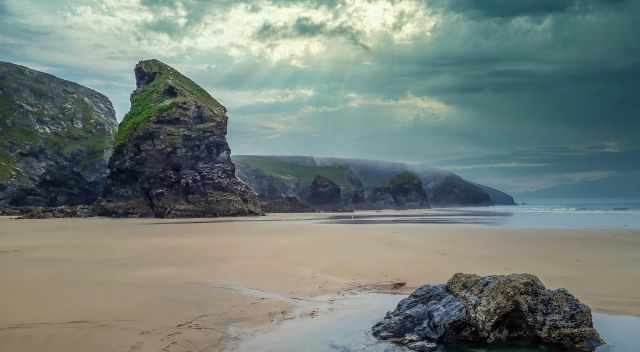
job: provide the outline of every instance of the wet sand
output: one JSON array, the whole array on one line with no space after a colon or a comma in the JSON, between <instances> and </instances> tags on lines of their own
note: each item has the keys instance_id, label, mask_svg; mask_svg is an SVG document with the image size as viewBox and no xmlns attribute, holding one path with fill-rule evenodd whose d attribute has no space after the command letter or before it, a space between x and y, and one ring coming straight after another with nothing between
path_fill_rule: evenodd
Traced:
<instances>
[{"instance_id":1,"label":"wet sand","mask_svg":"<svg viewBox=\"0 0 640 352\"><path fill-rule=\"evenodd\" d=\"M294 300L360 288L365 290L390 282L408 282L405 291L424 283L445 281L455 272L495 273L534 272L550 287L565 287L597 311L619 314L640 315L640 230L528 230L465 224L383 223L348 224L309 220L327 215L289 214L224 221L216 220L96 219L19 220L0 218L0 351L221 351L234 346L247 328L268 326L270 322L290 318Z\"/></svg>"}]
</instances>

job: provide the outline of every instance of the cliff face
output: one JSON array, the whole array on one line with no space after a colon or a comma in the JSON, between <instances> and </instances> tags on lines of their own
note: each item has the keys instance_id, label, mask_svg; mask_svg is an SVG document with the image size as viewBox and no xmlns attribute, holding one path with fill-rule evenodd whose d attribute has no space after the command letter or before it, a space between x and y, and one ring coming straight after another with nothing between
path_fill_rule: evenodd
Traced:
<instances>
[{"instance_id":1,"label":"cliff face","mask_svg":"<svg viewBox=\"0 0 640 352\"><path fill-rule=\"evenodd\" d=\"M8 63L0 63L0 207L13 206L50 206L88 204L93 203L101 193L104 180L107 174L107 162L111 153L117 123L112 105L107 97L86 87L40 72L21 66Z\"/></svg>"},{"instance_id":2,"label":"cliff face","mask_svg":"<svg viewBox=\"0 0 640 352\"><path fill-rule=\"evenodd\" d=\"M258 194L263 207L270 212L305 212L315 210L345 210L352 209L355 203L364 202L364 188L359 179L353 175L349 169L341 166L318 166L313 158L307 157L248 156L238 156L233 158L238 166L238 176L249 184Z\"/></svg>"},{"instance_id":3,"label":"cliff face","mask_svg":"<svg viewBox=\"0 0 640 352\"><path fill-rule=\"evenodd\" d=\"M493 205L494 203L490 194L477 185L466 181L459 176L454 174L443 174L445 175L434 176L429 178L429 193L431 203L436 206L477 205L475 206Z\"/></svg>"},{"instance_id":4,"label":"cliff face","mask_svg":"<svg viewBox=\"0 0 640 352\"><path fill-rule=\"evenodd\" d=\"M426 192L423 187L422 181L414 172L405 171L393 177L383 188L386 193L390 194L393 201L393 205L398 208L428 208L430 207Z\"/></svg>"},{"instance_id":5,"label":"cliff face","mask_svg":"<svg viewBox=\"0 0 640 352\"><path fill-rule=\"evenodd\" d=\"M136 64L135 71L137 88L131 96L131 109L119 126L114 153L109 163L110 173L106 183L103 198L97 207L101 215L119 216L195 217L261 214L262 210L254 191L235 176L235 167L230 158L230 149L226 141L227 121L226 109L203 89L174 69L156 60L148 60Z\"/></svg>"},{"instance_id":6,"label":"cliff face","mask_svg":"<svg viewBox=\"0 0 640 352\"><path fill-rule=\"evenodd\" d=\"M496 190L491 194L481 186L468 181L455 174L445 171L413 166L401 163L350 159L305 157L299 156L254 156L243 155L234 157L238 167L239 177L252 186L257 192L264 207L271 212L282 212L318 210L383 209L427 208L431 206L481 206L499 204L513 204L501 202L512 200L509 196ZM312 182L316 176L323 176L339 187L341 197L333 197L333 201L320 204L311 197ZM507 197L493 198L496 191Z\"/></svg>"},{"instance_id":7,"label":"cliff face","mask_svg":"<svg viewBox=\"0 0 640 352\"><path fill-rule=\"evenodd\" d=\"M488 193L491 198L492 202L497 205L516 205L514 198L510 195L506 193L491 187L483 185L476 184L476 186L480 187L484 192Z\"/></svg>"},{"instance_id":8,"label":"cliff face","mask_svg":"<svg viewBox=\"0 0 640 352\"><path fill-rule=\"evenodd\" d=\"M327 158L314 158L319 165L337 165L349 168L355 176L361 179L367 190L371 194L372 188L382 186L391 179L399 174L409 171L417 175L420 179L429 199L431 206L443 207L454 206L514 205L512 198L501 191L490 192L488 188L466 180L452 172L444 170L431 168L420 164L415 165L396 162L353 159ZM498 196L499 192L507 197Z\"/></svg>"},{"instance_id":9,"label":"cliff face","mask_svg":"<svg viewBox=\"0 0 640 352\"><path fill-rule=\"evenodd\" d=\"M319 206L321 207L326 205L339 204L342 198L341 195L341 188L329 178L322 176L316 176L313 180L309 188L307 200L314 206Z\"/></svg>"}]
</instances>

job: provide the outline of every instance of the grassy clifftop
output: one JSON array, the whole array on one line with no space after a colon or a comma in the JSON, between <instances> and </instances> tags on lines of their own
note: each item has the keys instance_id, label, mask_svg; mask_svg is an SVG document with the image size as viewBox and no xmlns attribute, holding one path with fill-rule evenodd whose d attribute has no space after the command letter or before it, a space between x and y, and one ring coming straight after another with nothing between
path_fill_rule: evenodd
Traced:
<instances>
[{"instance_id":1,"label":"grassy clifftop","mask_svg":"<svg viewBox=\"0 0 640 352\"><path fill-rule=\"evenodd\" d=\"M313 179L317 176L322 176L327 178L338 184L344 183L348 177L349 171L348 167L338 166L328 166L308 165L276 158L269 156L259 156L237 155L233 157L233 161L241 166L260 169L266 174L272 176L286 178L295 178L301 181L302 184L308 185L312 183Z\"/></svg>"},{"instance_id":2,"label":"grassy clifftop","mask_svg":"<svg viewBox=\"0 0 640 352\"><path fill-rule=\"evenodd\" d=\"M404 188L411 187L422 187L422 183L418 175L414 173L409 171L404 172L400 173L387 182L386 187L391 190Z\"/></svg>"},{"instance_id":3,"label":"grassy clifftop","mask_svg":"<svg viewBox=\"0 0 640 352\"><path fill-rule=\"evenodd\" d=\"M225 111L224 107L202 88L173 68L157 60L147 60L137 63L135 70L138 89L133 94L131 100L131 109L120 124L116 138L116 146L125 142L132 133L147 122L154 116L170 110L182 102L193 101L214 111Z\"/></svg>"}]
</instances>

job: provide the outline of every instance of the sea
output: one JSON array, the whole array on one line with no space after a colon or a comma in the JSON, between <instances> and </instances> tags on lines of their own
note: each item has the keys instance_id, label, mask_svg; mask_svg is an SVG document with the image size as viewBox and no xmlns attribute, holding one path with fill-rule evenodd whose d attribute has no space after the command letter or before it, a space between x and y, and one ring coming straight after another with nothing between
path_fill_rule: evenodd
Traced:
<instances>
[{"instance_id":1,"label":"sea","mask_svg":"<svg viewBox=\"0 0 640 352\"><path fill-rule=\"evenodd\" d=\"M496 206L489 208L496 212L502 212L505 216L495 225L519 228L566 228L589 229L620 229L631 228L636 229L640 228L640 199L533 199L516 206ZM469 208L466 210L482 210L487 208Z\"/></svg>"},{"instance_id":2,"label":"sea","mask_svg":"<svg viewBox=\"0 0 640 352\"><path fill-rule=\"evenodd\" d=\"M324 218L324 223L351 224L475 224L487 226L518 228L577 229L640 229L640 199L534 199L518 205L506 206L472 207L452 207L423 210L358 212L333 215Z\"/></svg>"}]
</instances>

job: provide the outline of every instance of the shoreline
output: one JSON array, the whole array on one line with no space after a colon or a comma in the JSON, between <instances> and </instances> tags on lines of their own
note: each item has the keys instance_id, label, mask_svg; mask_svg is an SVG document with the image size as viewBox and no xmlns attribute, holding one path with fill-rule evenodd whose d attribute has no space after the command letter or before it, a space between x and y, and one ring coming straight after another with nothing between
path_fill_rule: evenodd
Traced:
<instances>
[{"instance_id":1,"label":"shoreline","mask_svg":"<svg viewBox=\"0 0 640 352\"><path fill-rule=\"evenodd\" d=\"M43 351L114 351L185 351L197 347L210 351L220 351L238 339L229 332L270 326L272 322L288 318L293 306L287 299L305 299L357 289L365 291L380 290L380 284L407 282L398 292L408 293L414 288L430 282L444 282L455 272L493 273L530 272L539 276L548 288L566 288L596 312L640 316L640 273L637 269L640 252L640 230L521 229L455 224L326 224L316 221L328 214L275 214L262 217L243 218L195 219L186 223L174 223L181 220L91 218L83 219L12 220L0 217L0 276L6 292L0 305L0 350ZM243 287L278 295L271 297L256 298L228 287Z\"/></svg>"}]
</instances>

